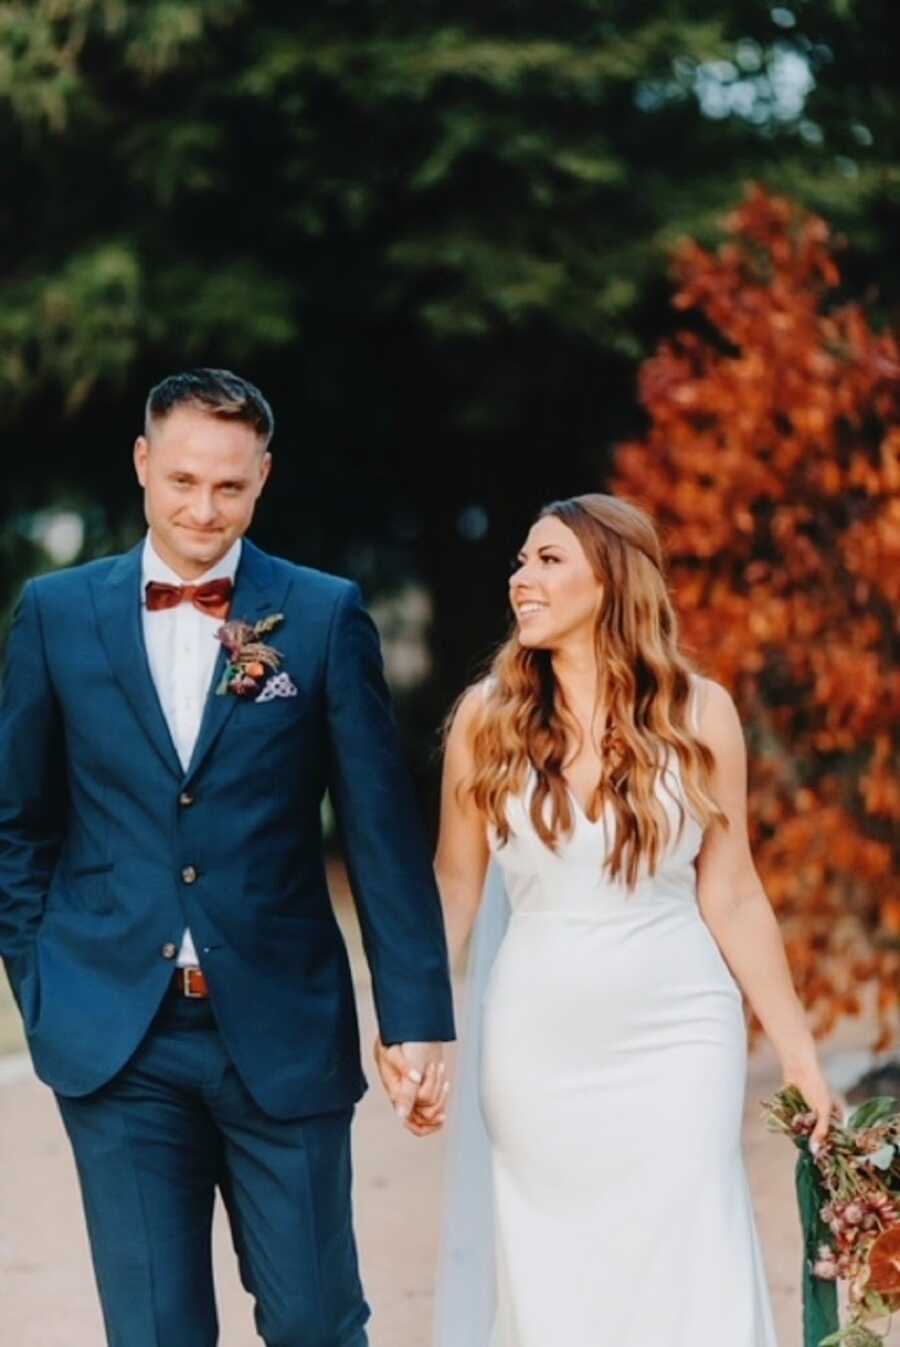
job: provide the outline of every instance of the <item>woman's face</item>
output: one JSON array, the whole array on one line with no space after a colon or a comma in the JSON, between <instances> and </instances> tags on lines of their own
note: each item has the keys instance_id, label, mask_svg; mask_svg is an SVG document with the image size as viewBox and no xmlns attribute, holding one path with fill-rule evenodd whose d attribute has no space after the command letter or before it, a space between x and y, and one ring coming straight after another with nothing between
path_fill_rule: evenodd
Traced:
<instances>
[{"instance_id":1,"label":"woman's face","mask_svg":"<svg viewBox=\"0 0 900 1347\"><path fill-rule=\"evenodd\" d=\"M573 635L592 637L603 592L579 540L571 530L556 517L548 516L537 521L530 531L524 546L518 557L518 567L509 578L510 601L518 626L518 639L523 646L538 649L554 649Z\"/></svg>"}]
</instances>

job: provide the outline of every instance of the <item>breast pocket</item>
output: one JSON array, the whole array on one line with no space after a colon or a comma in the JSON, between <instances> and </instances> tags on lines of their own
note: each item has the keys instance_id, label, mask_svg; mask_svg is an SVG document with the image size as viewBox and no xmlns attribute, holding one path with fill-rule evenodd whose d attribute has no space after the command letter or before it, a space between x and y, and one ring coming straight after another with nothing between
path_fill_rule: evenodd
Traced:
<instances>
[{"instance_id":1,"label":"breast pocket","mask_svg":"<svg viewBox=\"0 0 900 1347\"><path fill-rule=\"evenodd\" d=\"M270 723L286 724L299 723L308 713L306 709L298 706L296 697L292 699L284 698L262 703L256 702L248 703L244 724L251 726L263 726Z\"/></svg>"},{"instance_id":2,"label":"breast pocket","mask_svg":"<svg viewBox=\"0 0 900 1347\"><path fill-rule=\"evenodd\" d=\"M316 699L299 690L294 695L282 696L273 696L265 700L257 699L244 701L238 708L239 716L235 716L235 723L239 720L242 728L263 729L267 726L277 726L284 729L307 722L316 712L318 703Z\"/></svg>"}]
</instances>

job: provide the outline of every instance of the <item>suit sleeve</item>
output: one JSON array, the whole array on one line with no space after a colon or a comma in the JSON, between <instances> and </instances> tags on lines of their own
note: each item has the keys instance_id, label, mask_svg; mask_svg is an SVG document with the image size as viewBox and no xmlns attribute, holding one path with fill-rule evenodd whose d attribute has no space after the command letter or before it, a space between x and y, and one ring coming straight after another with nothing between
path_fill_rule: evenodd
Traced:
<instances>
[{"instance_id":1,"label":"suit sleeve","mask_svg":"<svg viewBox=\"0 0 900 1347\"><path fill-rule=\"evenodd\" d=\"M15 613L8 641L0 707L0 953L17 1003L20 984L32 961L34 944L61 841L62 817L60 794L63 781L60 748L60 713L47 668L43 636L34 582L27 584Z\"/></svg>"},{"instance_id":2,"label":"suit sleeve","mask_svg":"<svg viewBox=\"0 0 900 1347\"><path fill-rule=\"evenodd\" d=\"M384 1042L449 1041L454 1037L452 995L441 907L416 796L403 752L384 675L378 634L355 584L348 584L337 603L330 631L326 663L326 689L331 749L330 787L344 843L345 856L371 974L380 1032Z\"/></svg>"}]
</instances>

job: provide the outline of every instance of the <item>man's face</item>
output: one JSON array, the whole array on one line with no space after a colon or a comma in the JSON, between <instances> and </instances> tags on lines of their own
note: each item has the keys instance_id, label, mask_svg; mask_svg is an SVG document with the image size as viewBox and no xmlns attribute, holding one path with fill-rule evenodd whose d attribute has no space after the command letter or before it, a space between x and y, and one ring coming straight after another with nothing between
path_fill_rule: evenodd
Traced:
<instances>
[{"instance_id":1,"label":"man's face","mask_svg":"<svg viewBox=\"0 0 900 1347\"><path fill-rule=\"evenodd\" d=\"M195 579L213 566L250 525L257 500L269 475L271 459L252 427L213 415L199 408L183 404L153 423L149 440L142 435L135 442L134 461L139 482L144 489L145 513L154 545L162 559L185 580Z\"/></svg>"}]
</instances>

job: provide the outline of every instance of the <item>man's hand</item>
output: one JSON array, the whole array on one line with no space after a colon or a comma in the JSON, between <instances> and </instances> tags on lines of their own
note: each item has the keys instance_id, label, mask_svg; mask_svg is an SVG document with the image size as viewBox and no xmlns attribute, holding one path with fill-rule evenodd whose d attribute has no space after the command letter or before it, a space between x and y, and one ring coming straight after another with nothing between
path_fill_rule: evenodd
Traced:
<instances>
[{"instance_id":1,"label":"man's hand","mask_svg":"<svg viewBox=\"0 0 900 1347\"><path fill-rule=\"evenodd\" d=\"M386 1047L377 1037L374 1052L376 1064L386 1091L397 1114L408 1130L417 1136L426 1136L441 1129L446 1118L445 1109L449 1087L442 1058L444 1045L437 1043L408 1043Z\"/></svg>"}]
</instances>

